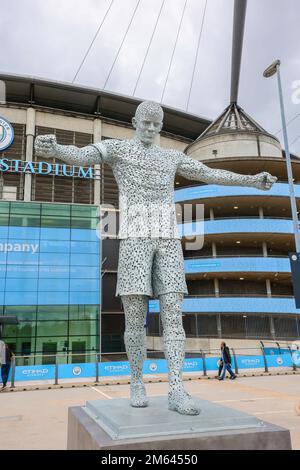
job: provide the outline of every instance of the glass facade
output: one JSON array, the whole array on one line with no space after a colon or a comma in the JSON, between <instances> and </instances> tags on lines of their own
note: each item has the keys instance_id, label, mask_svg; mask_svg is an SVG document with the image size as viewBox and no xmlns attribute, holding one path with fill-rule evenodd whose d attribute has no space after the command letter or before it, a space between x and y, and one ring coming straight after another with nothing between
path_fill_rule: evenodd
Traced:
<instances>
[{"instance_id":1,"label":"glass facade","mask_svg":"<svg viewBox=\"0 0 300 470\"><path fill-rule=\"evenodd\" d=\"M100 242L96 230L98 222L97 208L94 206L80 205L27 203L20 202L0 202L0 315L16 315L19 321L19 325L4 325L4 338L16 354L21 356L42 355L42 362L37 359L36 363L53 363L55 354L59 354L59 362L82 362L93 361L99 348L100 276ZM25 363L33 363L31 357L23 359Z\"/></svg>"}]
</instances>

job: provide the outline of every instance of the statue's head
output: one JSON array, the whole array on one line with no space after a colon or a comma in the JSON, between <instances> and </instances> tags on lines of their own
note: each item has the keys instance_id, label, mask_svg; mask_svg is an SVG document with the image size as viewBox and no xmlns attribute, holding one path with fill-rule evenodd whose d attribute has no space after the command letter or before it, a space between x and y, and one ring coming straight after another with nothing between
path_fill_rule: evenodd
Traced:
<instances>
[{"instance_id":1,"label":"statue's head","mask_svg":"<svg viewBox=\"0 0 300 470\"><path fill-rule=\"evenodd\" d=\"M149 145L153 144L155 138L160 132L162 128L163 124L163 119L164 115L162 107L157 103L150 101L144 101L137 107L136 111L135 116L132 120L133 127L136 129L137 136L144 144Z\"/></svg>"}]
</instances>

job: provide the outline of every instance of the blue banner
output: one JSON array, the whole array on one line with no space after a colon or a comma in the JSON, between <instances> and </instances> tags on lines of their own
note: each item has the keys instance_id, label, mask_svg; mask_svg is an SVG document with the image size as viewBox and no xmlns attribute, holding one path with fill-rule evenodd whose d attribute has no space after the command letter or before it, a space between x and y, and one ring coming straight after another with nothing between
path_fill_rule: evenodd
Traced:
<instances>
[{"instance_id":1,"label":"blue banner","mask_svg":"<svg viewBox=\"0 0 300 470\"><path fill-rule=\"evenodd\" d=\"M83 363L79 364L67 364L59 365L58 368L58 379L79 378L96 377L96 364L94 363Z\"/></svg>"},{"instance_id":2,"label":"blue banner","mask_svg":"<svg viewBox=\"0 0 300 470\"><path fill-rule=\"evenodd\" d=\"M212 357L206 358L206 367L207 371L211 371L218 370L219 367L218 362L220 360L220 356L216 357Z\"/></svg>"},{"instance_id":3,"label":"blue banner","mask_svg":"<svg viewBox=\"0 0 300 470\"><path fill-rule=\"evenodd\" d=\"M263 358L263 356L258 355L256 356L238 356L236 357L238 369L247 369L264 368L265 366Z\"/></svg>"},{"instance_id":4,"label":"blue banner","mask_svg":"<svg viewBox=\"0 0 300 470\"><path fill-rule=\"evenodd\" d=\"M113 376L130 375L130 368L129 363L124 361L125 362L113 362L103 363L99 364L99 372L100 376Z\"/></svg>"},{"instance_id":5,"label":"blue banner","mask_svg":"<svg viewBox=\"0 0 300 470\"><path fill-rule=\"evenodd\" d=\"M34 366L16 366L15 373L15 381L28 381L39 380L37 381L44 380L54 380L55 376L55 365L36 365ZM10 373L11 375L11 370Z\"/></svg>"},{"instance_id":6,"label":"blue banner","mask_svg":"<svg viewBox=\"0 0 300 470\"><path fill-rule=\"evenodd\" d=\"M50 380L55 380L55 365L37 365L35 366L17 366L15 372L15 381ZM77 364L64 364L58 365L58 379L92 378L96 378L96 363L79 363ZM129 376L131 372L129 362L123 361L121 362L105 362L99 363L99 377ZM238 369L256 369L265 367L263 356L255 355L257 356L236 356ZM143 368L144 375L155 374L166 374L168 371L167 361L163 359L157 360L145 360ZM266 355L267 363L269 368L278 367L293 367L292 355L284 354L271 355ZM184 360L183 372L203 372L203 362L202 358L189 358ZM206 357L206 371L217 371L219 366L218 363L221 357ZM232 366L234 369L235 363L233 358Z\"/></svg>"},{"instance_id":7,"label":"blue banner","mask_svg":"<svg viewBox=\"0 0 300 470\"><path fill-rule=\"evenodd\" d=\"M291 353L289 349L278 348L266 347L264 349L265 354L268 355L288 354L292 354Z\"/></svg>"},{"instance_id":8,"label":"blue banner","mask_svg":"<svg viewBox=\"0 0 300 470\"><path fill-rule=\"evenodd\" d=\"M275 355L266 355L266 356L268 367L292 367L293 363L293 362L291 354L280 354Z\"/></svg>"}]
</instances>

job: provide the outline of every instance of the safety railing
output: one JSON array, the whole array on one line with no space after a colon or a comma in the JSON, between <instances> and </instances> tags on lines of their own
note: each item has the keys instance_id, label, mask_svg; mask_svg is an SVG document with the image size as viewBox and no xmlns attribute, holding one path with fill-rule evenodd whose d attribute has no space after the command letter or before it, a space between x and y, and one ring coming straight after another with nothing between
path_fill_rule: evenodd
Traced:
<instances>
[{"instance_id":1,"label":"safety railing","mask_svg":"<svg viewBox=\"0 0 300 470\"><path fill-rule=\"evenodd\" d=\"M111 377L130 376L130 366L123 353L109 353L105 354L95 353L88 353L83 356L90 362L75 362L79 354L69 354L72 363L62 363L62 359L67 359L65 354L30 356L35 365L17 365L29 356L13 356L10 374L11 387L14 388L18 382L23 383L48 381L46 382L57 385L66 381L92 381L97 383L102 379ZM230 348L232 360L232 366L236 374L244 370L258 370L267 373L278 368L282 368L296 372L300 370L300 349L293 349L287 344L278 347L278 343L272 343L273 350L268 349L262 341L260 346L251 348ZM187 351L183 369L183 373L196 373L205 376L218 372L221 355L220 349L203 350ZM168 370L167 363L163 356L163 351L148 351L149 357L145 360L143 371L144 375L167 374ZM120 359L116 361L106 360L113 357ZM40 360L40 364L35 363Z\"/></svg>"}]
</instances>

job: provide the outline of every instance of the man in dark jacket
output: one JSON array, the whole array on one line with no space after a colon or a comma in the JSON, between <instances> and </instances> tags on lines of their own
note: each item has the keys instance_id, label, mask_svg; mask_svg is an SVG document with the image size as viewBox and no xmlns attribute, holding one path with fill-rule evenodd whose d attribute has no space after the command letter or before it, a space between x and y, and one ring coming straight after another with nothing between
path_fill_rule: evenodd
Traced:
<instances>
[{"instance_id":1,"label":"man in dark jacket","mask_svg":"<svg viewBox=\"0 0 300 470\"><path fill-rule=\"evenodd\" d=\"M226 370L228 371L230 375L230 379L233 380L237 377L236 376L232 370L231 365L231 357L229 349L225 342L222 342L221 345L221 359L220 359L223 363L223 368L219 378L219 380L224 380L226 374Z\"/></svg>"},{"instance_id":2,"label":"man in dark jacket","mask_svg":"<svg viewBox=\"0 0 300 470\"><path fill-rule=\"evenodd\" d=\"M4 353L5 357L5 362L2 362L1 369L1 378L3 385L1 390L0 391L4 390L6 387L10 370L11 366L11 360L13 355L7 344L5 344L5 349Z\"/></svg>"}]
</instances>

